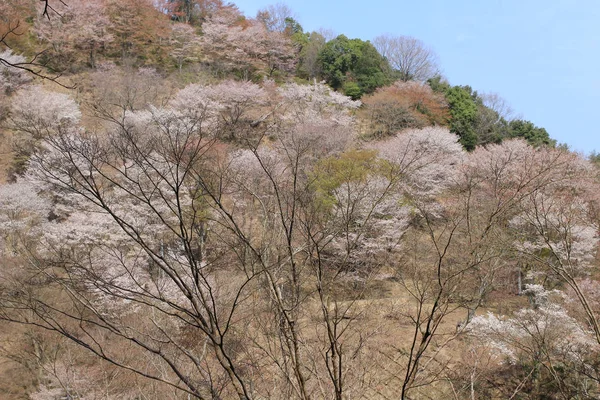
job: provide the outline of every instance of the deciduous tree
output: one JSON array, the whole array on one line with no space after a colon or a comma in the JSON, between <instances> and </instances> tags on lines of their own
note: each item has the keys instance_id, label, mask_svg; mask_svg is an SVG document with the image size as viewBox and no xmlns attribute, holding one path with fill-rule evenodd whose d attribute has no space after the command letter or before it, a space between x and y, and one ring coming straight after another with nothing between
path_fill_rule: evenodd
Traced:
<instances>
[{"instance_id":1,"label":"deciduous tree","mask_svg":"<svg viewBox=\"0 0 600 400\"><path fill-rule=\"evenodd\" d=\"M390 136L406 128L416 128L428 125L443 125L447 123L449 118L448 107L442 95L433 92L428 85L415 82L405 82L399 81L390 86L378 89L373 95L365 96L362 101L365 105L364 114L370 125L369 130L375 136Z\"/></svg>"},{"instance_id":2,"label":"deciduous tree","mask_svg":"<svg viewBox=\"0 0 600 400\"><path fill-rule=\"evenodd\" d=\"M180 73L184 63L199 60L200 44L200 39L195 33L194 29L188 25L180 23L172 26L170 40L173 48L170 54L175 60Z\"/></svg>"},{"instance_id":3,"label":"deciduous tree","mask_svg":"<svg viewBox=\"0 0 600 400\"><path fill-rule=\"evenodd\" d=\"M43 15L39 15L35 23L35 31L40 39L51 46L52 51L48 54L49 60L59 70L74 69L80 58L77 53L81 51L85 54L84 58L93 69L96 65L96 56L99 51L105 50L107 45L113 41L113 37L109 32L113 26L108 16L104 0L92 0L94 1L77 2L67 5L56 6L57 15L52 18L47 18Z\"/></svg>"},{"instance_id":4,"label":"deciduous tree","mask_svg":"<svg viewBox=\"0 0 600 400\"><path fill-rule=\"evenodd\" d=\"M289 26L290 19L296 19L296 16L289 6L284 3L279 2L268 6L258 11L256 19L264 24L268 31L275 32L285 33Z\"/></svg>"},{"instance_id":5,"label":"deciduous tree","mask_svg":"<svg viewBox=\"0 0 600 400\"><path fill-rule=\"evenodd\" d=\"M405 81L414 80L424 82L440 73L437 56L433 50L425 45L421 40L408 36L397 36L387 34L376 37L373 41L373 44L380 54L387 59L391 66L398 74L400 80Z\"/></svg>"},{"instance_id":6,"label":"deciduous tree","mask_svg":"<svg viewBox=\"0 0 600 400\"><path fill-rule=\"evenodd\" d=\"M222 9L203 25L203 42L205 51L216 59L225 64L226 68L244 70L247 79L251 68L256 68L263 71L266 75L270 76L276 71L288 72L293 70L295 66L296 49L289 37L281 31L268 31L264 24L255 20L245 20L236 8L228 7Z\"/></svg>"}]
</instances>

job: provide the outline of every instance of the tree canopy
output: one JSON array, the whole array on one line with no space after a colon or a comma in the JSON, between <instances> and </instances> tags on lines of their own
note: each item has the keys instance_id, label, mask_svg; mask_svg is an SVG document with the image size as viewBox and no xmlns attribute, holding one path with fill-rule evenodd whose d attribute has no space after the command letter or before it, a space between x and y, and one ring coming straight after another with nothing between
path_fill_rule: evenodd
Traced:
<instances>
[{"instance_id":1,"label":"tree canopy","mask_svg":"<svg viewBox=\"0 0 600 400\"><path fill-rule=\"evenodd\" d=\"M344 35L340 35L326 43L319 55L319 60L323 76L327 82L335 89L350 90L354 99L365 93L372 93L375 89L391 82L391 69L386 59L380 54L370 42L359 39L349 39ZM351 89L357 87L359 90Z\"/></svg>"}]
</instances>

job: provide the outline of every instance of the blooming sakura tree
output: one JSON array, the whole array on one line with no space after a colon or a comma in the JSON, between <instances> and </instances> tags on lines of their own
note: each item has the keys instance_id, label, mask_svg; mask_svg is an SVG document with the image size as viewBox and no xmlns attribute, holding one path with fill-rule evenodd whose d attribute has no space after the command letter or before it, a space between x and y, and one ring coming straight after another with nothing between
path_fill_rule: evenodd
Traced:
<instances>
[{"instance_id":1,"label":"blooming sakura tree","mask_svg":"<svg viewBox=\"0 0 600 400\"><path fill-rule=\"evenodd\" d=\"M11 174L16 175L22 174L28 162L29 157L38 145L41 139L62 132L71 131L77 128L81 115L77 103L68 95L49 91L40 86L32 86L18 92L12 99L7 126L15 132L12 143L13 149L17 154L11 168Z\"/></svg>"},{"instance_id":2,"label":"blooming sakura tree","mask_svg":"<svg viewBox=\"0 0 600 400\"><path fill-rule=\"evenodd\" d=\"M219 141L223 124L240 133L239 119L246 118L257 105L248 98L260 99L265 90L253 84L226 82L218 86L186 88L167 107L123 112L122 117L106 118L106 131L96 133L64 128L43 136L39 151L32 156L27 177L38 188L52 195L54 219L44 224L31 256L35 261L11 282L26 282L29 276L42 274L52 288L68 287L68 301L38 296L23 298L17 293L1 291L2 318L25 323L32 320L18 310L37 308L36 324L71 338L67 332L85 318L85 339L76 342L104 360L203 399L214 392L246 399L274 394L269 389L274 384L302 399L317 389L340 398L353 385L345 383L346 374L359 374L365 347L353 318L345 318L353 307L340 304L332 295L348 262L341 260L334 273L322 259L316 271L312 267L331 244L331 234L340 232L337 221L313 206L310 173L321 158L341 155L353 139L353 129L322 119L306 123L269 110L256 132L258 140L242 140L234 144L245 148L229 154L229 145ZM305 326L306 286L312 275L319 281L321 311L319 329L328 333L315 344L304 340L311 328ZM122 343L149 358L126 359L113 343ZM315 357L323 346L335 348L332 358L320 360ZM257 369L263 359L272 360L262 376ZM364 197L351 195L352 203ZM327 308L334 301L338 311ZM237 344L242 342L245 350L240 352ZM149 320L134 315L149 315Z\"/></svg>"},{"instance_id":3,"label":"blooming sakura tree","mask_svg":"<svg viewBox=\"0 0 600 400\"><path fill-rule=\"evenodd\" d=\"M294 58L296 50L289 37L282 32L275 31L269 32L263 23L253 20L245 20L234 7L224 7L217 12L207 21L203 25L203 40L205 51L222 60L228 68L239 69L246 69L250 66L255 65L269 76L276 70L291 71L295 62Z\"/></svg>"},{"instance_id":4,"label":"blooming sakura tree","mask_svg":"<svg viewBox=\"0 0 600 400\"><path fill-rule=\"evenodd\" d=\"M418 384L442 372L433 368L421 371L419 365L431 358L430 348L444 346L440 336L453 337L450 332L445 332L438 324L454 311L463 308L467 310L467 320L456 325L458 334L469 326L476 310L496 286L498 276L514 270L517 260L528 259L532 268L535 260L556 273L569 270L562 260L570 260L572 266L582 267L585 260L589 262L597 241L594 228L583 204L589 195L581 196L581 203L571 197L563 202L559 198L538 198L543 192L547 195L585 193L584 188L594 187L585 164L575 155L561 150L532 148L522 141L514 141L464 154L456 144L456 137L448 141L445 147L436 148L445 142L442 135L428 143L427 136L415 131L405 137L402 133L390 141L374 145L385 159L400 167L407 200L403 203L415 210L413 220L404 234L396 262L401 280L415 302L416 314L407 313L415 327L412 346L404 351L410 356L394 359L407 375L398 378L405 393L417 391ZM580 327L594 334L594 316L584 294L583 299L577 296L587 321ZM540 227L534 232L518 222L523 218L522 213L529 215L529 223ZM539 248L523 242L519 237L540 240ZM571 289L579 283L565 274L563 280ZM555 211L556 221L546 211L547 207ZM554 247L556 251L542 249L547 246Z\"/></svg>"},{"instance_id":5,"label":"blooming sakura tree","mask_svg":"<svg viewBox=\"0 0 600 400\"><path fill-rule=\"evenodd\" d=\"M310 85L302 85L294 83L290 83L278 89L278 93L282 100L283 114L283 118L287 118L297 122L318 119L328 120L342 126L351 126L354 121L352 117L351 112L361 106L360 101L355 101L348 97L334 91L322 82L317 83L316 81Z\"/></svg>"},{"instance_id":6,"label":"blooming sakura tree","mask_svg":"<svg viewBox=\"0 0 600 400\"><path fill-rule=\"evenodd\" d=\"M0 62L0 91L6 94L10 94L31 80L31 78L25 70L11 67L11 65L18 64L22 64L26 62L26 59L22 56L14 54L10 49L8 49L0 53L0 59L5 61L4 63Z\"/></svg>"},{"instance_id":7,"label":"blooming sakura tree","mask_svg":"<svg viewBox=\"0 0 600 400\"><path fill-rule=\"evenodd\" d=\"M448 128L436 127L431 127L422 129L408 130L391 139L376 143L370 147L379 151L380 156L394 165L395 173L404 176L407 193L417 198L424 196L433 196L441 192L456 182L459 165L465 157L462 147L458 141L457 136L449 132Z\"/></svg>"},{"instance_id":8,"label":"blooming sakura tree","mask_svg":"<svg viewBox=\"0 0 600 400\"><path fill-rule=\"evenodd\" d=\"M190 85L177 93L170 103L172 107L185 113L204 113L205 117L221 127L224 137L232 140L237 138L244 129L249 128L248 124L260 119L261 115L260 107L266 103L266 93L261 87L250 82L225 81L219 84L210 86L196 84Z\"/></svg>"},{"instance_id":9,"label":"blooming sakura tree","mask_svg":"<svg viewBox=\"0 0 600 400\"><path fill-rule=\"evenodd\" d=\"M8 49L0 53L0 120L5 120L9 106L7 96L11 94L22 86L29 82L32 79L25 69L13 67L27 62L26 59L19 55L14 54L10 49Z\"/></svg>"},{"instance_id":10,"label":"blooming sakura tree","mask_svg":"<svg viewBox=\"0 0 600 400\"><path fill-rule=\"evenodd\" d=\"M191 26L184 24L177 24L172 26L170 39L173 49L170 54L176 61L179 71L181 71L184 63L187 62L197 60L199 51L199 39L196 35L194 30Z\"/></svg>"},{"instance_id":11,"label":"blooming sakura tree","mask_svg":"<svg viewBox=\"0 0 600 400\"><path fill-rule=\"evenodd\" d=\"M215 85L204 85L196 84L190 85L178 92L169 103L171 107L184 113L203 113L206 120L219 125L224 137L230 140L247 138L250 132L260 126L265 127L261 132L272 130L274 135L287 132L297 126L304 127L299 129L299 134L306 133L309 126L314 128L313 134L318 134L324 142L347 141L352 138L354 121L351 112L361 104L333 91L322 83L307 85L290 84L274 89L270 87L270 82L266 82L262 87L253 83L228 80Z\"/></svg>"},{"instance_id":12,"label":"blooming sakura tree","mask_svg":"<svg viewBox=\"0 0 600 400\"><path fill-rule=\"evenodd\" d=\"M81 115L77 103L68 95L60 93L48 91L41 86L34 86L21 91L12 99L11 106L11 113L9 118L10 124L13 129L27 134L36 139L40 139L53 134L61 130L67 130L76 126L79 122Z\"/></svg>"},{"instance_id":13,"label":"blooming sakura tree","mask_svg":"<svg viewBox=\"0 0 600 400\"><path fill-rule=\"evenodd\" d=\"M232 313L236 306L222 308L215 301L225 301L231 293L217 298L215 290L224 290L230 283L218 284L209 277L212 262L202 252L203 231L206 227L203 195L193 171L201 167L201 160L211 147L211 137L203 132L200 119L185 118L171 110L157 110L143 121L125 122L115 127L109 136L97 136L89 133L63 132L46 138L43 149L32 158L29 176L36 181L42 182L55 193L65 193L65 199L60 201L64 221L55 221L46 227L37 256L40 262L38 272L55 281L63 272L74 278L65 284L75 291L72 300L90 312L87 348L101 358L123 367L125 359L106 344L106 339L140 344L147 352L165 340L172 344L157 353L151 351L155 365L170 368L171 372L165 376L157 370L148 371L143 360L128 367L154 379L201 397L208 377L197 371L192 378L190 368L201 368L206 361L199 346L197 356L190 347L181 354L184 337L180 335L188 318L197 319L208 335L214 335L216 356L226 363L232 363L220 337L228 331L219 321ZM152 313L153 334L147 337L141 326L134 327L119 320L129 313L142 310ZM84 317L76 311L64 310L66 319L56 325L43 322L56 317L45 312L40 321L49 329L64 333L69 320ZM240 381L230 388L245 399L246 383ZM22 300L3 297L3 305L10 308ZM173 358L186 354L192 357L183 364ZM49 260L64 260L55 268L48 268ZM232 378L239 374L234 368L228 367ZM82 221L91 219L96 223L88 225ZM30 299L41 304L46 299ZM232 306L238 301L234 294ZM243 279L247 284L251 275Z\"/></svg>"},{"instance_id":14,"label":"blooming sakura tree","mask_svg":"<svg viewBox=\"0 0 600 400\"><path fill-rule=\"evenodd\" d=\"M0 255L4 255L13 252L17 252L21 247L21 241L25 238L34 237L39 234L39 225L43 223L49 216L51 209L50 202L39 195L34 186L26 182L21 181L16 183L0 185L0 235L2 247L0 251Z\"/></svg>"},{"instance_id":15,"label":"blooming sakura tree","mask_svg":"<svg viewBox=\"0 0 600 400\"><path fill-rule=\"evenodd\" d=\"M575 155L558 153L552 155L561 159L560 165L561 177L527 196L521 203L522 212L511 221L520 234L517 235L517 249L532 263L533 271L540 267L556 275L558 279L569 287L575 294L586 315L587 322L595 335L596 340L600 345L600 328L597 311L591 307L586 294L580 286L579 281L588 275L594 265L599 242L597 222L590 217L590 201L598 189L598 183L591 167L587 162Z\"/></svg>"},{"instance_id":16,"label":"blooming sakura tree","mask_svg":"<svg viewBox=\"0 0 600 400\"><path fill-rule=\"evenodd\" d=\"M521 391L537 392L536 386L540 386L544 380L549 381L562 397L584 390L589 394L598 392L598 372L595 366L593 357L600 350L592 332L575 319L571 317L560 303L564 294L558 291L553 292L545 290L541 285L528 285L524 293L531 296L534 307L518 310L509 318L502 318L490 313L486 316L475 317L471 324L469 334L476 344L487 346L498 364L505 364L508 371L513 366L529 369L522 381L515 387L500 388L503 392L515 395ZM566 374L561 371L566 367L570 373Z\"/></svg>"},{"instance_id":17,"label":"blooming sakura tree","mask_svg":"<svg viewBox=\"0 0 600 400\"><path fill-rule=\"evenodd\" d=\"M72 62L76 60L76 51L81 50L87 53L87 61L93 69L96 65L96 53L105 49L107 45L113 41L113 36L110 32L113 26L108 16L105 1L101 0L74 2L68 5L57 3L56 8L57 15L52 18L47 18L41 14L36 21L35 30L41 40L50 44L58 57L62 58L63 62ZM66 64L60 67L65 68Z\"/></svg>"},{"instance_id":18,"label":"blooming sakura tree","mask_svg":"<svg viewBox=\"0 0 600 400\"><path fill-rule=\"evenodd\" d=\"M596 235L597 228L589 213L596 189L597 182L591 166L577 155L560 149L543 148L535 149L523 141L515 140L474 151L470 160L476 184L484 190L480 196L489 197L493 195L499 215L503 214L514 230L515 240L511 245L523 257L534 272L540 267L552 272L570 287L577 286L577 279L586 273L598 243ZM594 315L586 304L585 295L581 293L579 299L583 307L587 310L592 330L597 331Z\"/></svg>"},{"instance_id":19,"label":"blooming sakura tree","mask_svg":"<svg viewBox=\"0 0 600 400\"><path fill-rule=\"evenodd\" d=\"M225 81L211 85L192 84L170 96L154 97L145 91L157 72L144 69L128 88L98 95L91 109L100 120L94 130L81 128L78 104L69 97L34 87L14 94L10 120L13 129L36 140L23 173L15 184L0 186L0 222L7 268L0 272L0 319L40 329L69 343L35 365L46 380L38 389L38 398L99 392L134 398L140 394L158 398L317 398L450 396L454 387L443 380L457 370L451 346L481 321L503 327L479 334L491 347L522 339L531 347L545 337L554 342L535 348L550 355L535 360L542 369L558 360L595 379L594 363L583 355L596 351L595 331L597 292L593 274L597 197L593 172L578 156L558 149L534 149L521 141L510 141L465 153L454 134L441 127L408 130L381 142L359 142L353 113L361 105L317 82L309 85ZM536 273L555 286L566 283L566 292L579 301L556 303L557 294L537 285L528 289L534 307L497 320L473 319L503 275L511 275L519 268ZM116 390L108 380L94 385L99 370L114 371L116 383L139 378L141 387ZM565 394L584 390L557 372L552 378ZM470 379L477 391L483 374L479 369ZM489 364L510 372L507 366L494 359ZM395 290L394 298L379 287ZM578 341L579 332L590 340Z\"/></svg>"}]
</instances>

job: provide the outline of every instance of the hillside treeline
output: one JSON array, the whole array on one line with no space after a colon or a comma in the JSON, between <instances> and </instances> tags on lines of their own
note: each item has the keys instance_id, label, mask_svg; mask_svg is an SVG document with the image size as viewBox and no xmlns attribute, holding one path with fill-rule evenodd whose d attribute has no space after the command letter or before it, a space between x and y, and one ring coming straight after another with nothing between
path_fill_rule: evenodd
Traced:
<instances>
[{"instance_id":1,"label":"hillside treeline","mask_svg":"<svg viewBox=\"0 0 600 400\"><path fill-rule=\"evenodd\" d=\"M234 5L213 1L92 0L49 3L9 1L0 4L4 50L0 54L2 181L0 196L0 398L15 399L421 399L583 399L600 397L600 285L598 278L599 173L596 164L554 142L544 129L517 117L496 94L480 94L467 86L452 86L441 77L434 53L414 37L383 35L372 42L304 30L284 4L267 7L254 18L244 17ZM420 56L408 63L406 47Z\"/></svg>"}]
</instances>

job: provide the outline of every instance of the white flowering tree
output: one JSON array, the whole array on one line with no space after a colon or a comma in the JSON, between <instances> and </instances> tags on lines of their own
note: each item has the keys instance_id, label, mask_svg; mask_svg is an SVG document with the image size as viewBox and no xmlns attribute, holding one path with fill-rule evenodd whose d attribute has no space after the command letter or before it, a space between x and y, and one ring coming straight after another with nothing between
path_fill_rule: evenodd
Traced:
<instances>
[{"instance_id":1,"label":"white flowering tree","mask_svg":"<svg viewBox=\"0 0 600 400\"><path fill-rule=\"evenodd\" d=\"M585 382L597 387L597 370L592 361L598 345L598 323L595 305L597 296L594 281L588 278L593 274L598 243L596 220L593 213L597 181L589 164L577 155L561 149L542 148L535 149L522 141L510 141L474 150L465 169L469 171L470 193L480 209L489 211L490 221L495 220L504 227L497 239L506 250L506 254L495 275L524 274L538 284L529 286L521 293L529 295L534 308L518 311L509 319L493 316L486 318L477 317L476 330L485 344L496 343L496 350L502 347L507 361L524 363L529 372L518 377L518 381L506 395L511 396L544 379L540 374L545 374L562 397L595 389L585 387ZM548 300L552 295L538 283L562 287L568 295ZM520 278L518 284L520 291L522 284Z\"/></svg>"},{"instance_id":2,"label":"white flowering tree","mask_svg":"<svg viewBox=\"0 0 600 400\"><path fill-rule=\"evenodd\" d=\"M95 68L96 64L97 53L105 48L114 38L110 31L113 26L107 13L105 2L98 0L91 1L67 3L58 2L55 6L55 14L50 18L43 14L39 15L35 22L35 30L40 40L51 45L51 52L55 53L54 63L60 62L72 64L76 62L80 51L84 53L90 67ZM70 65L57 65L62 69Z\"/></svg>"},{"instance_id":3,"label":"white flowering tree","mask_svg":"<svg viewBox=\"0 0 600 400\"><path fill-rule=\"evenodd\" d=\"M208 185L205 175L198 175L214 141L199 117L185 116L167 109L141 115L133 114L106 134L98 135L89 132L61 131L45 137L41 149L32 156L27 178L55 197L55 219L44 225L38 248L32 255L31 273L44 275L56 289L63 286L69 302L60 304L43 297L22 298L3 292L2 301L5 318L22 322L33 322L18 310L24 307L37 310L35 323L74 340L102 359L202 398L211 391L210 363L220 358L226 375L231 378L231 390L242 398L250 398L249 388L236 369L225 338L244 285L226 290L233 282L223 281L210 271L214 262L204 253L203 242L207 225L206 202L200 179ZM151 355L154 368L147 368L144 360L127 360L114 343L123 342ZM185 333L192 325L198 328L202 338L194 346L183 345L191 333ZM73 336L70 325L79 320L87 338ZM135 313L145 313L150 319L138 320L139 325L131 319ZM204 357L205 342L211 345L211 357ZM254 278L249 270L243 281L247 283ZM213 258L225 263L215 249ZM215 291L228 293L220 297Z\"/></svg>"},{"instance_id":4,"label":"white flowering tree","mask_svg":"<svg viewBox=\"0 0 600 400\"><path fill-rule=\"evenodd\" d=\"M200 42L198 37L195 32L194 28L186 24L178 23L171 27L170 41L172 48L170 54L174 59L180 72L181 72L184 63L193 61L197 61L200 50Z\"/></svg>"},{"instance_id":5,"label":"white flowering tree","mask_svg":"<svg viewBox=\"0 0 600 400\"><path fill-rule=\"evenodd\" d=\"M282 117L296 122L311 121L317 119L325 120L340 125L350 127L354 121L352 112L360 107L361 103L339 93L334 91L323 82L315 82L306 86L295 83L289 83L277 89L277 92L281 98Z\"/></svg>"},{"instance_id":6,"label":"white flowering tree","mask_svg":"<svg viewBox=\"0 0 600 400\"><path fill-rule=\"evenodd\" d=\"M9 118L10 126L13 130L27 134L34 139L40 139L56 133L61 130L67 130L77 126L80 120L81 116L78 105L70 96L66 94L49 91L41 86L33 86L26 89L22 90L13 97L11 103L11 110Z\"/></svg>"},{"instance_id":7,"label":"white flowering tree","mask_svg":"<svg viewBox=\"0 0 600 400\"><path fill-rule=\"evenodd\" d=\"M243 139L247 136L242 133L255 125L265 111L260 108L267 103L267 96L265 90L255 83L227 80L215 85L207 85L193 84L188 86L177 93L170 103L171 107L186 113L204 112L208 118L220 127L223 138L230 140Z\"/></svg>"},{"instance_id":8,"label":"white flowering tree","mask_svg":"<svg viewBox=\"0 0 600 400\"><path fill-rule=\"evenodd\" d=\"M294 70L296 50L289 37L285 33L277 31L269 31L262 22L243 18L234 7L224 7L218 11L205 22L202 27L203 33L203 44L206 53L214 55L215 58L223 61L227 68L247 70L249 67L256 66L270 76L277 70L288 72Z\"/></svg>"},{"instance_id":9,"label":"white flowering tree","mask_svg":"<svg viewBox=\"0 0 600 400\"><path fill-rule=\"evenodd\" d=\"M23 56L15 54L9 49L7 49L0 53L0 60L4 60L0 64L0 91L7 94L12 93L22 86L30 81L31 79L30 75L23 69L13 67L16 65L25 64L27 60Z\"/></svg>"},{"instance_id":10,"label":"white flowering tree","mask_svg":"<svg viewBox=\"0 0 600 400\"><path fill-rule=\"evenodd\" d=\"M594 203L598 182L589 163L576 154L560 149L544 148L536 149L519 140L512 140L499 145L493 145L474 151L468 168L473 171L473 184L480 188L481 204L485 204L484 198L494 199L491 205L498 209L493 218L502 218L511 231L510 236L505 238L506 245L522 258L521 267L526 266L529 272L555 278L572 289L586 313L588 321L598 340L598 325L594 310L589 307L585 294L579 288L578 280L587 276L592 266L598 243L596 222L591 213Z\"/></svg>"},{"instance_id":11,"label":"white flowering tree","mask_svg":"<svg viewBox=\"0 0 600 400\"><path fill-rule=\"evenodd\" d=\"M54 371L49 363L39 362L47 379L37 395L51 397L65 381L60 396L95 392L92 384L101 364L145 382L138 390L119 391L108 385L105 392L133 398L141 392L159 398L281 398L416 397L440 389L440 398L451 392L444 380L456 363L447 347L470 329L475 311L484 304L499 275L520 265L550 278L561 277L577 300L560 306L589 338L598 297L592 274L594 178L576 156L555 149L534 149L517 140L465 154L453 133L438 127L406 131L383 142L357 142L353 112L361 105L319 83L308 85L224 81L213 85L191 85L152 106L139 82L123 92L113 92L91 110L102 119L95 132L81 127L78 106L72 99L35 87L14 96L11 125L38 142L24 172L16 184L0 186L0 221L8 267L0 276L0 319L24 324L64 338L69 343L53 355ZM558 311L540 301L522 317L534 328ZM397 302L369 295L379 284L402 292ZM81 363L87 353L94 362Z\"/></svg>"},{"instance_id":12,"label":"white flowering tree","mask_svg":"<svg viewBox=\"0 0 600 400\"><path fill-rule=\"evenodd\" d=\"M553 171L556 175L551 182L528 195L521 203L521 211L511 222L517 231L516 249L531 263L532 274L541 273L553 276L572 290L584 311L589 328L593 331L597 342L600 344L600 325L598 319L598 311L591 307L588 297L580 284L581 280L589 277L596 265L596 254L599 242L597 221L592 217L591 210L594 197L599 189L597 178L591 165L577 155L558 150L546 152L553 161Z\"/></svg>"},{"instance_id":13,"label":"white flowering tree","mask_svg":"<svg viewBox=\"0 0 600 400\"><path fill-rule=\"evenodd\" d=\"M563 304L566 298L565 294L559 291L548 291L540 285L527 285L524 293L530 297L532 307L520 309L509 317L498 316L492 313L474 318L470 326L469 335L473 341L473 345L485 348L491 355L497 367L517 376L516 384L509 381L506 386L499 388L505 395L514 396L521 392L537 394L556 392L559 398L567 398L582 392L591 397L598 394L600 378L595 359L600 348L594 337L594 333L569 314ZM480 385L474 382L472 388L473 395Z\"/></svg>"},{"instance_id":14,"label":"white flowering tree","mask_svg":"<svg viewBox=\"0 0 600 400\"><path fill-rule=\"evenodd\" d=\"M223 123L239 133L238 121L259 105L263 89L249 83L226 82L218 86L185 88L167 107L133 111L116 109L112 118L105 114L105 130L97 132L48 124L47 132L35 125L41 139L39 149L32 155L26 177L37 193L43 191L53 207L26 251L29 262L18 274L2 282L0 297L2 319L37 326L61 335L105 361L198 398L235 397L246 399L286 394L308 399L315 390L340 397L347 391L346 375L360 371L360 360L352 354L363 350L363 343L341 326L347 323L346 311L330 313L331 294L339 277L325 263L318 268L324 276L316 275L313 262L329 243L332 230L338 227L323 220L330 217L313 207L311 174L320 159L342 153L352 140L353 129L330 130L336 124L291 120L269 111L256 132L257 140L238 142L245 147L234 151L233 145L220 140ZM314 278L323 283L321 328L331 333L315 344L305 341L310 327L305 325L310 284ZM43 277L44 293L32 289L32 276ZM335 349L331 357L319 359L324 342ZM8 287L26 287L30 296Z\"/></svg>"},{"instance_id":15,"label":"white flowering tree","mask_svg":"<svg viewBox=\"0 0 600 400\"><path fill-rule=\"evenodd\" d=\"M30 86L12 96L6 126L14 131L12 146L16 154L11 167L11 175L17 175L22 174L27 165L29 157L39 144L40 140L49 136L71 131L77 129L81 116L78 105L69 95L50 91L41 86Z\"/></svg>"}]
</instances>

